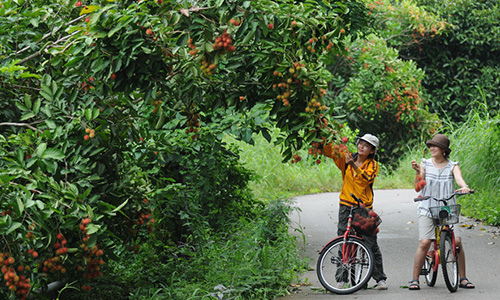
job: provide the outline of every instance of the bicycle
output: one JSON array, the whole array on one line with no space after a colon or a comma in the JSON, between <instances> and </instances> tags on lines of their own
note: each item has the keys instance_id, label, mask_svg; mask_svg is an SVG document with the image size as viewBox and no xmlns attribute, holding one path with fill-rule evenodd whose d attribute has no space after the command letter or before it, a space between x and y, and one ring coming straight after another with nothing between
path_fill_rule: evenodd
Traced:
<instances>
[{"instance_id":1,"label":"bicycle","mask_svg":"<svg viewBox=\"0 0 500 300\"><path fill-rule=\"evenodd\" d=\"M459 282L458 257L460 249L456 247L454 229L453 224L459 223L460 208L462 207L458 204L452 205L447 205L447 201L458 195L465 195L469 193L455 192L448 197L441 199L429 196L419 197L414 199L415 202L432 199L445 204L442 206L429 207L431 216L435 225L435 237L427 254L420 274L425 276L427 285L433 287L436 283L439 265L441 264L443 272L443 276L447 287L450 292L454 292L458 290ZM472 189L470 193L475 193Z\"/></svg>"},{"instance_id":2,"label":"bicycle","mask_svg":"<svg viewBox=\"0 0 500 300\"><path fill-rule=\"evenodd\" d=\"M351 206L347 224L347 228L343 235L335 238L328 242L320 251L317 263L317 275L320 282L326 290L338 294L350 294L360 289L365 286L371 277L374 266L374 260L372 251L366 244L361 236L355 234L373 235L382 221L376 214L360 205L361 201L352 194L350 195L358 202L358 206ZM371 222L363 225L353 226L357 222L356 217L360 220L370 218Z\"/></svg>"}]
</instances>

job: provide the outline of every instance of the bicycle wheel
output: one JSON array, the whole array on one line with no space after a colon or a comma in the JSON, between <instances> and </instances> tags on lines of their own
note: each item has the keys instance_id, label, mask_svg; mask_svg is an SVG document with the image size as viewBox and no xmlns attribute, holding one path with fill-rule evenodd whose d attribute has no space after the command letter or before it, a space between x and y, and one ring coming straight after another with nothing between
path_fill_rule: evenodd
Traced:
<instances>
[{"instance_id":1,"label":"bicycle wheel","mask_svg":"<svg viewBox=\"0 0 500 300\"><path fill-rule=\"evenodd\" d=\"M425 275L426 283L429 287L433 287L435 285L437 278L438 270L437 266L435 269L436 260L435 253L435 242L433 242L430 247L425 259L424 264L422 271L422 275Z\"/></svg>"},{"instance_id":2,"label":"bicycle wheel","mask_svg":"<svg viewBox=\"0 0 500 300\"><path fill-rule=\"evenodd\" d=\"M345 243L341 236L327 244L320 253L317 264L317 274L320 281L324 288L329 291L338 294L350 294L362 288L370 279L374 265L372 252L360 238L354 237L349 237Z\"/></svg>"},{"instance_id":3,"label":"bicycle wheel","mask_svg":"<svg viewBox=\"0 0 500 300\"><path fill-rule=\"evenodd\" d=\"M459 283L458 260L454 247L452 239L451 233L447 231L443 231L441 234L440 253L440 259L443 271L444 279L447 287L450 292L454 292L457 290Z\"/></svg>"}]
</instances>

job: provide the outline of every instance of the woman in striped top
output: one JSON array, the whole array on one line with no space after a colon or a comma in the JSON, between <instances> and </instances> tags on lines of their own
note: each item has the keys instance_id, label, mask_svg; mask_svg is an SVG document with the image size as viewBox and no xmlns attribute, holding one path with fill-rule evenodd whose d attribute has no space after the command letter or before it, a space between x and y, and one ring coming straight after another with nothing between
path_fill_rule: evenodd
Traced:
<instances>
[{"instance_id":1,"label":"woman in striped top","mask_svg":"<svg viewBox=\"0 0 500 300\"><path fill-rule=\"evenodd\" d=\"M444 198L456 191L468 193L470 190L463 178L458 162L451 161L449 157L451 150L449 147L450 141L444 134L436 134L433 139L425 142L430 151L431 159L423 159L420 165L413 159L412 166L416 173L415 184L416 190L422 196L430 196L438 198ZM410 281L409 290L419 290L419 277L425 258L435 234L434 230L435 226L430 215L429 207L440 205L437 201L431 199L419 202L418 211L419 245L415 253L413 275L413 279ZM455 231L456 245L461 249L459 253L460 288L472 288L476 287L466 278L465 260L465 256L459 231ZM451 205L456 203L455 197L447 203ZM425 180L425 186L418 184L423 180ZM455 182L460 187L457 191L455 188Z\"/></svg>"}]
</instances>

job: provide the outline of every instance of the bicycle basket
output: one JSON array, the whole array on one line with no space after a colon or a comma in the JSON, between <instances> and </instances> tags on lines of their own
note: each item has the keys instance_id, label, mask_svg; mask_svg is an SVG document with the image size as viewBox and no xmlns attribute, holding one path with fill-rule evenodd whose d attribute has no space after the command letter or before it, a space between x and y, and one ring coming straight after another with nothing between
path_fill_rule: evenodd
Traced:
<instances>
[{"instance_id":1,"label":"bicycle basket","mask_svg":"<svg viewBox=\"0 0 500 300\"><path fill-rule=\"evenodd\" d=\"M460 221L459 220L461 205L456 204L458 205L441 206L435 207L429 207L430 211L433 221L435 225L446 225L458 223Z\"/></svg>"},{"instance_id":2,"label":"bicycle basket","mask_svg":"<svg viewBox=\"0 0 500 300\"><path fill-rule=\"evenodd\" d=\"M380 217L372 210L362 207L360 207L354 210L353 220L351 224L354 229L358 235L372 236L378 233L378 227L382 221Z\"/></svg>"}]
</instances>

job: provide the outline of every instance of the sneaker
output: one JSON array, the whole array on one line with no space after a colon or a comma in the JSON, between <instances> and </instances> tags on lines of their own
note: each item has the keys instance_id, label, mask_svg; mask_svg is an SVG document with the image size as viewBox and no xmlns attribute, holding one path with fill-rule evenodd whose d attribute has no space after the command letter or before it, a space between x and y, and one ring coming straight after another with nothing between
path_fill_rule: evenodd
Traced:
<instances>
[{"instance_id":1,"label":"sneaker","mask_svg":"<svg viewBox=\"0 0 500 300\"><path fill-rule=\"evenodd\" d=\"M375 288L378 290L387 290L388 288L388 286L385 280L379 280Z\"/></svg>"}]
</instances>

